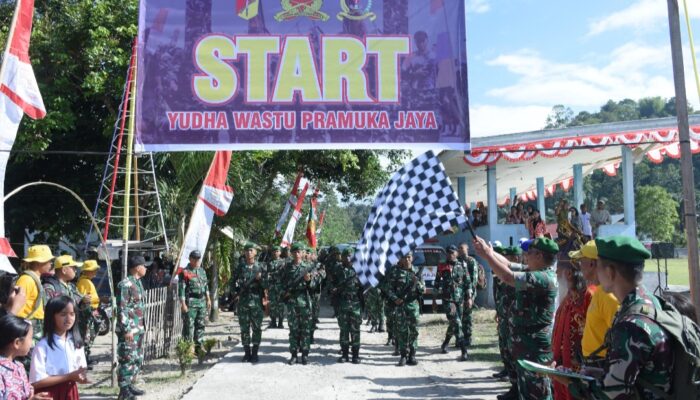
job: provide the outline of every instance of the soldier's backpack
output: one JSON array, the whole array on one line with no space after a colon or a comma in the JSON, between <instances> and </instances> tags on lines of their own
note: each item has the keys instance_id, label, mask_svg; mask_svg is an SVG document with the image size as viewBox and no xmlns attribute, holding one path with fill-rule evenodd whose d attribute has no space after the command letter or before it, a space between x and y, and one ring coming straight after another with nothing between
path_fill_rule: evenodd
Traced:
<instances>
[{"instance_id":1,"label":"soldier's backpack","mask_svg":"<svg viewBox=\"0 0 700 400\"><path fill-rule=\"evenodd\" d=\"M682 315L670 304L662 298L657 297L661 306L660 310L643 305L633 306L629 313L644 316L658 323L671 338L671 342L674 360L671 388L672 392L669 396L648 382L637 379L638 387L649 391L659 398L671 400L682 399L687 400L696 399L700 400L700 328L690 319Z\"/></svg>"}]
</instances>

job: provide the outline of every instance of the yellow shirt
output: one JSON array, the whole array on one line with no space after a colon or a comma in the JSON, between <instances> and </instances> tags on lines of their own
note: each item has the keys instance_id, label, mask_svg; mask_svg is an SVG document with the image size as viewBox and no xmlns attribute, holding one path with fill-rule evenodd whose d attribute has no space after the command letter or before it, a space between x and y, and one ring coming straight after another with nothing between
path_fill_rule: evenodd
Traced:
<instances>
[{"instance_id":1,"label":"yellow shirt","mask_svg":"<svg viewBox=\"0 0 700 400\"><path fill-rule=\"evenodd\" d=\"M18 317L23 318L27 318L34 308L36 302L39 301L39 305L36 311L31 317L31 319L44 320L44 312L43 301L40 297L40 293L34 280L32 277L23 274L17 279L16 286L24 288L26 293L26 302L24 306L19 312ZM27 274L31 274L40 281L40 279L38 275L32 271L26 271Z\"/></svg>"},{"instance_id":2,"label":"yellow shirt","mask_svg":"<svg viewBox=\"0 0 700 400\"><path fill-rule=\"evenodd\" d=\"M599 285L596 287L586 314L586 319L582 341L582 352L584 357L588 357L604 343L605 335L612 325L614 317L620 306L618 301L613 294L605 292ZM603 350L596 354L596 357L605 357L607 351Z\"/></svg>"},{"instance_id":3,"label":"yellow shirt","mask_svg":"<svg viewBox=\"0 0 700 400\"><path fill-rule=\"evenodd\" d=\"M84 278L81 277L78 281L77 286L77 290L83 295L91 295L91 305L92 309L97 309L100 303L100 300L96 291L96 289L93 283L90 279Z\"/></svg>"}]
</instances>

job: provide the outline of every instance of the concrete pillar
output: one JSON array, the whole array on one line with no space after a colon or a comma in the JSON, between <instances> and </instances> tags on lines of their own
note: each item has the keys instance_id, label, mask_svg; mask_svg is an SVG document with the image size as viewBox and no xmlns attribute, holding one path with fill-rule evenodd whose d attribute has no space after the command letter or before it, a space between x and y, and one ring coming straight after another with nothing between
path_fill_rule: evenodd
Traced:
<instances>
[{"instance_id":1,"label":"concrete pillar","mask_svg":"<svg viewBox=\"0 0 700 400\"><path fill-rule=\"evenodd\" d=\"M509 194L511 202L511 206L513 206L515 203L517 195L517 190L514 186L513 188L510 188L510 192Z\"/></svg>"},{"instance_id":2,"label":"concrete pillar","mask_svg":"<svg viewBox=\"0 0 700 400\"><path fill-rule=\"evenodd\" d=\"M631 227L636 227L635 208L634 181L634 163L632 150L626 146L622 146L622 155L621 168L623 184L623 200L625 224ZM633 228L631 232L635 232Z\"/></svg>"},{"instance_id":3,"label":"concrete pillar","mask_svg":"<svg viewBox=\"0 0 700 400\"><path fill-rule=\"evenodd\" d=\"M458 191L458 195L459 201L461 206L464 206L466 203L466 178L464 177L458 177L457 180Z\"/></svg>"},{"instance_id":4,"label":"concrete pillar","mask_svg":"<svg viewBox=\"0 0 700 400\"><path fill-rule=\"evenodd\" d=\"M493 229L497 223L498 210L497 191L497 182L496 166L487 166L487 195L488 201L487 205L488 217L488 225L490 230L493 231Z\"/></svg>"},{"instance_id":5,"label":"concrete pillar","mask_svg":"<svg viewBox=\"0 0 700 400\"><path fill-rule=\"evenodd\" d=\"M575 164L573 167L573 180L574 198L574 202L573 206L580 210L580 205L585 201L583 189L583 170L581 164Z\"/></svg>"},{"instance_id":6,"label":"concrete pillar","mask_svg":"<svg viewBox=\"0 0 700 400\"><path fill-rule=\"evenodd\" d=\"M537 197L537 208L539 209L542 220L546 222L545 196L545 192L544 181L543 177L539 177L536 179Z\"/></svg>"}]
</instances>

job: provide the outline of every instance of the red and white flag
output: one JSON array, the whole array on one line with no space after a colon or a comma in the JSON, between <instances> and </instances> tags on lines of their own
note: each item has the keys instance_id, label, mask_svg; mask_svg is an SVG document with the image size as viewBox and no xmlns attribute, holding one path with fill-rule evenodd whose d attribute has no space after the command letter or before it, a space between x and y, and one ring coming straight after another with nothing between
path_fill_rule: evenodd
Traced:
<instances>
[{"instance_id":1,"label":"red and white flag","mask_svg":"<svg viewBox=\"0 0 700 400\"><path fill-rule=\"evenodd\" d=\"M318 226L316 232L317 241L320 236L321 235L324 221L326 212L326 210L323 210L320 215L319 220Z\"/></svg>"},{"instance_id":2,"label":"red and white flag","mask_svg":"<svg viewBox=\"0 0 700 400\"><path fill-rule=\"evenodd\" d=\"M34 5L34 0L17 0L15 11L10 29L7 45L0 68L0 270L15 272L11 266L7 257L16 257L5 237L4 220L4 181L7 164L11 149L15 140L19 125L24 114L34 119L45 118L46 112L34 73L29 58L29 46L33 21Z\"/></svg>"},{"instance_id":3,"label":"red and white flag","mask_svg":"<svg viewBox=\"0 0 700 400\"><path fill-rule=\"evenodd\" d=\"M309 215L307 223L306 237L310 247L315 249L317 247L316 226L316 220L317 200L319 192L319 188L316 188L312 197L310 201L310 206Z\"/></svg>"},{"instance_id":4,"label":"red and white flag","mask_svg":"<svg viewBox=\"0 0 700 400\"><path fill-rule=\"evenodd\" d=\"M282 214L276 226L275 231L275 236L278 237L281 235L281 230L282 226L286 220L289 213L290 209L296 205L297 201L298 191L301 180L303 176L303 172L299 171L297 175L293 187L291 191L290 196L286 204Z\"/></svg>"},{"instance_id":5,"label":"red and white flag","mask_svg":"<svg viewBox=\"0 0 700 400\"><path fill-rule=\"evenodd\" d=\"M307 182L301 192L296 202L294 211L288 225L281 242L281 247L289 247L293 242L294 234L296 227L297 222L301 216L301 210L305 196L309 186L308 182Z\"/></svg>"},{"instance_id":6,"label":"red and white flag","mask_svg":"<svg viewBox=\"0 0 700 400\"><path fill-rule=\"evenodd\" d=\"M204 255L211 230L214 215L221 217L226 214L233 200L233 190L226 182L231 159L232 151L218 151L215 155L196 202L185 236L176 268L183 268L187 266L190 252L197 249Z\"/></svg>"}]
</instances>

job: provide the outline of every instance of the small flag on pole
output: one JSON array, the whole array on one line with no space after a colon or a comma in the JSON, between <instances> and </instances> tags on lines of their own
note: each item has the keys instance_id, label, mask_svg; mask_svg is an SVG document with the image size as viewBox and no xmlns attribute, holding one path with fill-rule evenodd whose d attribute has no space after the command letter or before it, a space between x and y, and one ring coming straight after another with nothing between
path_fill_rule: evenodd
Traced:
<instances>
[{"instance_id":1,"label":"small flag on pole","mask_svg":"<svg viewBox=\"0 0 700 400\"><path fill-rule=\"evenodd\" d=\"M396 264L400 258L420 245L428 238L436 237L439 233L448 230L454 225L464 226L467 222L464 212L441 163L431 150L408 163L395 173L376 199L365 227L354 257L354 267L363 285L377 286L380 275L385 275L386 266Z\"/></svg>"},{"instance_id":2,"label":"small flag on pole","mask_svg":"<svg viewBox=\"0 0 700 400\"><path fill-rule=\"evenodd\" d=\"M298 172L288 200L277 224L275 230L275 237L280 237L281 233L281 229L289 213L290 209L296 205L297 201L298 191L301 180L303 176L303 172Z\"/></svg>"},{"instance_id":3,"label":"small flag on pole","mask_svg":"<svg viewBox=\"0 0 700 400\"><path fill-rule=\"evenodd\" d=\"M301 216L301 210L305 196L309 186L308 181L305 185L296 202L295 208L286 230L282 239L281 247L289 247L293 242L294 234L296 227L297 222Z\"/></svg>"},{"instance_id":4,"label":"small flag on pole","mask_svg":"<svg viewBox=\"0 0 700 400\"><path fill-rule=\"evenodd\" d=\"M316 216L317 200L319 192L319 188L316 188L310 202L309 216L308 217L307 224L306 237L308 241L310 247L315 249L317 247L316 226Z\"/></svg>"},{"instance_id":5,"label":"small flag on pole","mask_svg":"<svg viewBox=\"0 0 700 400\"><path fill-rule=\"evenodd\" d=\"M316 232L317 241L320 238L322 231L324 221L326 212L326 210L323 210L320 215L319 220L318 226Z\"/></svg>"}]
</instances>

